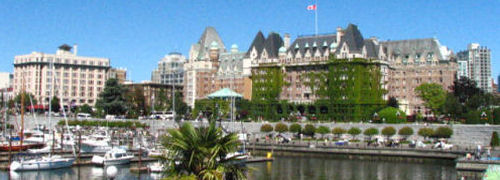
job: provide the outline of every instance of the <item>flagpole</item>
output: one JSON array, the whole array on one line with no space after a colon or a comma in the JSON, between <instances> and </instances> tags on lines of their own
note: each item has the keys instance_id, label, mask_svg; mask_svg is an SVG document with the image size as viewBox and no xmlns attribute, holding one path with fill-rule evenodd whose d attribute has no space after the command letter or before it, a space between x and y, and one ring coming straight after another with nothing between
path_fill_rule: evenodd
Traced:
<instances>
[{"instance_id":1,"label":"flagpole","mask_svg":"<svg viewBox=\"0 0 500 180\"><path fill-rule=\"evenodd\" d=\"M317 11L318 13L317 7L318 9L318 5L317 0L316 0L315 5L315 10L314 8L315 14L315 35L318 36L318 20L317 15L318 15Z\"/></svg>"}]
</instances>

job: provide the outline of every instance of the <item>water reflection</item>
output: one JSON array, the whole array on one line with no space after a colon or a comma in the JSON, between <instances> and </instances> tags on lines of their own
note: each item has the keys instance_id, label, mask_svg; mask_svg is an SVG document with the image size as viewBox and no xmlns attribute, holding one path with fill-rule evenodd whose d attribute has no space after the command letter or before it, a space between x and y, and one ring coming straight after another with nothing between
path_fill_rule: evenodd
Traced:
<instances>
[{"instance_id":1,"label":"water reflection","mask_svg":"<svg viewBox=\"0 0 500 180\"><path fill-rule=\"evenodd\" d=\"M428 163L414 163L396 162L376 161L356 160L309 157L276 157L275 161L271 163L260 163L248 165L255 171L248 172L249 180L271 180L286 179L309 180L320 180L324 179L333 180L360 180L364 179L387 180L411 180L434 179L447 180L456 179L456 171L453 165L448 165Z\"/></svg>"}]
</instances>

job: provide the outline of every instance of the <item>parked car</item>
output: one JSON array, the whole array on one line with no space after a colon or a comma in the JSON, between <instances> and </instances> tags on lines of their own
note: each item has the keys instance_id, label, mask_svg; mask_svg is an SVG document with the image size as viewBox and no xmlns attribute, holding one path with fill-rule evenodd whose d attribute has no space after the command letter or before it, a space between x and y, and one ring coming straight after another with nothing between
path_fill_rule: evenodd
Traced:
<instances>
[{"instance_id":1,"label":"parked car","mask_svg":"<svg viewBox=\"0 0 500 180\"><path fill-rule=\"evenodd\" d=\"M90 119L91 117L91 115L87 113L78 113L77 115L77 119L83 120L84 119Z\"/></svg>"}]
</instances>

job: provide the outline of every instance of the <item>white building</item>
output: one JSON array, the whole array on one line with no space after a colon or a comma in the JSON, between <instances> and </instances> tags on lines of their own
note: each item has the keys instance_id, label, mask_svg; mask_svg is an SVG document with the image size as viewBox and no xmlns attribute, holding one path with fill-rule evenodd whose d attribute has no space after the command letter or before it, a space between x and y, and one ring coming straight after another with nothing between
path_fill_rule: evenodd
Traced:
<instances>
[{"instance_id":1,"label":"white building","mask_svg":"<svg viewBox=\"0 0 500 180\"><path fill-rule=\"evenodd\" d=\"M0 89L9 88L11 85L11 73L5 72L0 72Z\"/></svg>"},{"instance_id":2,"label":"white building","mask_svg":"<svg viewBox=\"0 0 500 180\"><path fill-rule=\"evenodd\" d=\"M37 101L41 104L48 105L50 96L56 96L65 104L81 105L85 104L94 105L100 92L104 89L105 81L109 78L107 73L110 68L110 60L107 58L102 58L77 56L77 45L73 46L73 53L70 51L72 47L65 44L59 47L55 54L48 54L40 52L32 52L31 54L15 56L14 61L14 83L13 81L14 94L20 93L24 87L27 92L33 94Z\"/></svg>"},{"instance_id":3,"label":"white building","mask_svg":"<svg viewBox=\"0 0 500 180\"><path fill-rule=\"evenodd\" d=\"M490 49L477 43L472 43L468 45L468 49L457 53L458 62L467 62L467 77L472 80L476 82L479 88L487 92L493 92L491 80L491 60Z\"/></svg>"},{"instance_id":4,"label":"white building","mask_svg":"<svg viewBox=\"0 0 500 180\"><path fill-rule=\"evenodd\" d=\"M172 52L167 55L158 62L158 66L154 71L153 69L151 80L155 83L173 85L171 84L178 85L183 85L184 75L184 63L186 62L186 58L181 54L176 52Z\"/></svg>"}]
</instances>

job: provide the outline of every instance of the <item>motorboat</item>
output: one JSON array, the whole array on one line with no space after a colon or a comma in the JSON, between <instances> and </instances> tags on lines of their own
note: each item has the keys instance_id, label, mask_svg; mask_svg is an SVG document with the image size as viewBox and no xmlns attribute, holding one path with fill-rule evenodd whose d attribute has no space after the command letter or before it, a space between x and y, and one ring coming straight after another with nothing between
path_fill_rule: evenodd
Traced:
<instances>
[{"instance_id":1,"label":"motorboat","mask_svg":"<svg viewBox=\"0 0 500 180\"><path fill-rule=\"evenodd\" d=\"M163 164L159 162L154 162L156 163L149 164L148 167L149 171L153 173L159 173L163 172L164 166Z\"/></svg>"},{"instance_id":2,"label":"motorboat","mask_svg":"<svg viewBox=\"0 0 500 180\"><path fill-rule=\"evenodd\" d=\"M39 170L43 170L54 169L70 167L73 163L75 159L73 158L64 158L60 156L46 156L38 158L37 158L25 160L25 159L18 160L11 163L10 168L11 171L20 171Z\"/></svg>"},{"instance_id":3,"label":"motorboat","mask_svg":"<svg viewBox=\"0 0 500 180\"><path fill-rule=\"evenodd\" d=\"M118 148L114 148L105 153L104 157L98 155L94 155L91 161L91 162L95 164L107 166L110 165L115 165L126 164L130 163L130 160L135 156L130 154L129 153L128 155L126 150Z\"/></svg>"},{"instance_id":4,"label":"motorboat","mask_svg":"<svg viewBox=\"0 0 500 180\"><path fill-rule=\"evenodd\" d=\"M95 134L86 139L87 140L82 140L82 152L101 153L103 153L111 150L112 148L110 145L110 139L108 136L99 134Z\"/></svg>"}]
</instances>

